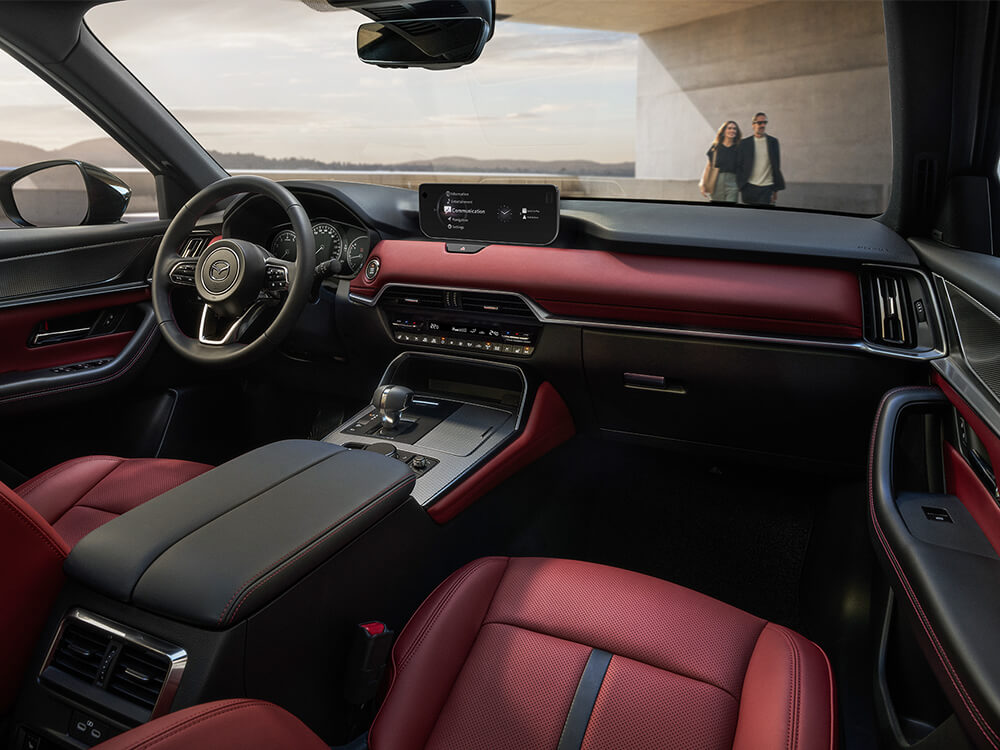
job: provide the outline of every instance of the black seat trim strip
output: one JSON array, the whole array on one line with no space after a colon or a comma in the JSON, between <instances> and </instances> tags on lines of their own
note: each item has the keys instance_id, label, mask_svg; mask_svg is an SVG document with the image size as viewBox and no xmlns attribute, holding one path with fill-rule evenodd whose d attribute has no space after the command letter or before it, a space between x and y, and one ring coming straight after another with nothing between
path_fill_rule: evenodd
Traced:
<instances>
[{"instance_id":1,"label":"black seat trim strip","mask_svg":"<svg viewBox=\"0 0 1000 750\"><path fill-rule=\"evenodd\" d=\"M589 721L607 670L613 655L603 650L593 649L584 668L568 713L558 745L556 750L580 750Z\"/></svg>"}]
</instances>

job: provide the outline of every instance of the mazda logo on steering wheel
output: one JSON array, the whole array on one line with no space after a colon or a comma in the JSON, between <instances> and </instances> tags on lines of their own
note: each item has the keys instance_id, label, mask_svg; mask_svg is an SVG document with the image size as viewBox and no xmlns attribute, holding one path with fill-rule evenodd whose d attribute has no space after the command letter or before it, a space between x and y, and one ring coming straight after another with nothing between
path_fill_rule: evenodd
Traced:
<instances>
[{"instance_id":1,"label":"mazda logo on steering wheel","mask_svg":"<svg viewBox=\"0 0 1000 750\"><path fill-rule=\"evenodd\" d=\"M209 270L209 276L212 281L224 281L230 274L231 266L229 261L220 259L212 263Z\"/></svg>"}]
</instances>

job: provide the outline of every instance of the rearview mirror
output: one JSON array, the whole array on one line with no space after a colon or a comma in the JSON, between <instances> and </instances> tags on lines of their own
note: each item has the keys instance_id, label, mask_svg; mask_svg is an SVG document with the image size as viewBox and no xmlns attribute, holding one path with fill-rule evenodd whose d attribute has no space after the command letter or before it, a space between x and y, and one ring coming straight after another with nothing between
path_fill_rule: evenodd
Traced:
<instances>
[{"instance_id":1,"label":"rearview mirror","mask_svg":"<svg viewBox=\"0 0 1000 750\"><path fill-rule=\"evenodd\" d=\"M447 18L423 18L362 24L358 29L357 44L359 58L364 62L384 67L419 67L431 69L455 68L475 61L480 55L489 36L490 25L482 18Z\"/></svg>"},{"instance_id":2,"label":"rearview mirror","mask_svg":"<svg viewBox=\"0 0 1000 750\"><path fill-rule=\"evenodd\" d=\"M88 225L116 223L125 212L132 192L130 187L116 176L92 164L75 160L53 160L28 165L11 171L0 177L0 206L14 224L25 227Z\"/></svg>"}]
</instances>

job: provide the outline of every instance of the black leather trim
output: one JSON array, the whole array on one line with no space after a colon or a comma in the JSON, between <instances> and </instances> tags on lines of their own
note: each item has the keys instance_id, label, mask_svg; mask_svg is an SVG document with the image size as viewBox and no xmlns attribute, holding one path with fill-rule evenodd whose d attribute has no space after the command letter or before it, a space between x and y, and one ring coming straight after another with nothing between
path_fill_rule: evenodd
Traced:
<instances>
[{"instance_id":1,"label":"black leather trim","mask_svg":"<svg viewBox=\"0 0 1000 750\"><path fill-rule=\"evenodd\" d=\"M259 609L407 499L415 478L406 464L375 454L314 441L290 440L265 446L211 470L95 530L77 544L64 566L67 574L111 597L177 619L208 628L227 627Z\"/></svg>"},{"instance_id":2,"label":"black leather trim","mask_svg":"<svg viewBox=\"0 0 1000 750\"><path fill-rule=\"evenodd\" d=\"M585 666L572 701L556 750L580 750L597 698L613 655L609 652L593 648Z\"/></svg>"},{"instance_id":3,"label":"black leather trim","mask_svg":"<svg viewBox=\"0 0 1000 750\"><path fill-rule=\"evenodd\" d=\"M929 410L947 408L947 398L937 388L901 388L887 394L880 407L872 439L869 483L870 527L876 552L887 572L901 606L912 615L916 633L941 684L970 735L981 747L1000 748L1000 653L996 645L996 635L1000 630L1000 562L995 555L988 556L972 551L988 544L978 527L968 530L970 549L958 549L968 543L950 538L949 544L932 543L925 534L912 534L899 507L913 503L913 495L896 496L892 481L893 456L897 429L902 413L908 409ZM927 502L933 504L943 496L925 495Z\"/></svg>"}]
</instances>

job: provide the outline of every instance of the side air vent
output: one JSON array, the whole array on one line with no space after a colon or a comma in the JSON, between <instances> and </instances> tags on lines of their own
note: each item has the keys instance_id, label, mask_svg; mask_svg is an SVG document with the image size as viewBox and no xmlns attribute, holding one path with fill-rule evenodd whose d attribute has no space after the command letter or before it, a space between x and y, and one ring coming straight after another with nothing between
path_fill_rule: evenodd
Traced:
<instances>
[{"instance_id":1,"label":"side air vent","mask_svg":"<svg viewBox=\"0 0 1000 750\"><path fill-rule=\"evenodd\" d=\"M156 704L161 690L166 680L170 667L170 660L165 655L135 645L127 644L123 649L111 673L107 688L109 692L146 709L152 711Z\"/></svg>"},{"instance_id":2,"label":"side air vent","mask_svg":"<svg viewBox=\"0 0 1000 750\"><path fill-rule=\"evenodd\" d=\"M87 683L93 683L97 681L101 666L113 638L110 634L77 621L72 621L67 623L52 655L51 665L64 671L70 675Z\"/></svg>"},{"instance_id":3,"label":"side air vent","mask_svg":"<svg viewBox=\"0 0 1000 750\"><path fill-rule=\"evenodd\" d=\"M212 239L212 236L205 234L195 234L189 236L182 246L181 256L187 258L198 257Z\"/></svg>"},{"instance_id":4,"label":"side air vent","mask_svg":"<svg viewBox=\"0 0 1000 750\"><path fill-rule=\"evenodd\" d=\"M530 309L524 301L517 296L498 294L487 294L475 292L461 292L460 297L460 305L462 310L468 312L475 312L496 314L534 319L535 317Z\"/></svg>"},{"instance_id":5,"label":"side air vent","mask_svg":"<svg viewBox=\"0 0 1000 750\"><path fill-rule=\"evenodd\" d=\"M871 337L874 343L896 347L912 347L914 344L911 324L908 317L909 303L906 283L901 276L889 273L878 272L870 276L872 323Z\"/></svg>"},{"instance_id":6,"label":"side air vent","mask_svg":"<svg viewBox=\"0 0 1000 750\"><path fill-rule=\"evenodd\" d=\"M414 287L395 287L387 290L384 296L384 303L392 305L414 307L429 309L433 308L441 309L446 307L445 290Z\"/></svg>"},{"instance_id":7,"label":"side air vent","mask_svg":"<svg viewBox=\"0 0 1000 750\"><path fill-rule=\"evenodd\" d=\"M178 647L82 610L74 609L65 618L40 672L40 680L54 689L133 721L144 722L169 710L187 660L186 652Z\"/></svg>"}]
</instances>

